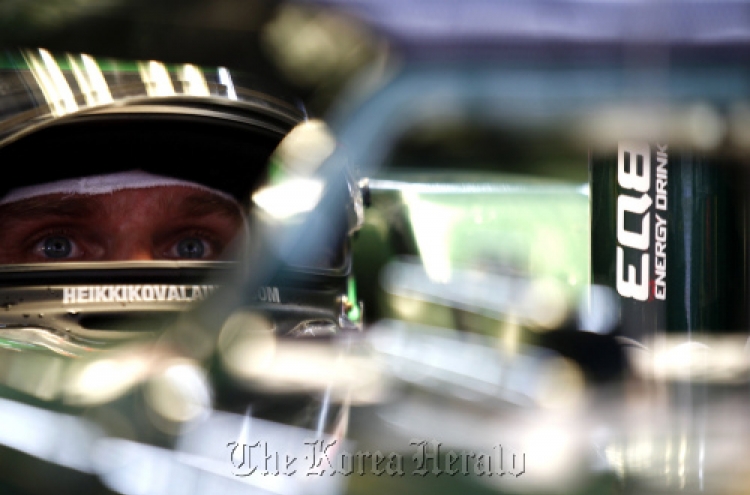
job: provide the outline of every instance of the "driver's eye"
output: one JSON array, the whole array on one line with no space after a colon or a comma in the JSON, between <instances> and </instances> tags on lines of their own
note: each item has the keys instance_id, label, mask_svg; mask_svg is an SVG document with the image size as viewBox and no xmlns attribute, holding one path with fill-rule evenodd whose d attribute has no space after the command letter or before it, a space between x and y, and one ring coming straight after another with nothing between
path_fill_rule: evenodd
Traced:
<instances>
[{"instance_id":1,"label":"driver's eye","mask_svg":"<svg viewBox=\"0 0 750 495\"><path fill-rule=\"evenodd\" d=\"M40 241L39 248L43 256L53 259L69 258L73 253L74 249L74 243L67 237L57 235L48 237Z\"/></svg>"},{"instance_id":2,"label":"driver's eye","mask_svg":"<svg viewBox=\"0 0 750 495\"><path fill-rule=\"evenodd\" d=\"M206 255L208 250L206 246L206 242L198 238L186 238L179 241L175 246L176 252L178 258L193 259L197 259L202 258Z\"/></svg>"}]
</instances>

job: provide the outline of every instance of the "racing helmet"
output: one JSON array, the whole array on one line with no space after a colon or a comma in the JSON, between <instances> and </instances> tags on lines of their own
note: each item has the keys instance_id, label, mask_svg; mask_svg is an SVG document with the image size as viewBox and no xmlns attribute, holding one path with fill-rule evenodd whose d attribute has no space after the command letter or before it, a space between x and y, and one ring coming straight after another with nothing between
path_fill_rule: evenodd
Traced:
<instances>
[{"instance_id":1,"label":"racing helmet","mask_svg":"<svg viewBox=\"0 0 750 495\"><path fill-rule=\"evenodd\" d=\"M164 259L67 260L66 231L31 238L31 249L41 250L57 261L13 260L0 254L0 403L17 411L21 422L52 428L44 417L61 417L68 426L77 415L105 442L133 446L146 453L176 451L170 462L191 446L191 437L207 440L242 438L250 421L256 434L261 424L285 437L290 430L343 437L348 421L349 399L330 392L327 381L282 388L288 376L272 382L262 351L287 343L306 347L303 353L335 343L325 350L328 370L340 344L361 331L361 314L351 276L350 240L363 222L363 194L354 174L337 164L338 148L322 123L308 117L304 107L263 82L226 69L146 61L129 62L31 49L0 52L0 160L6 171L0 182L0 224L17 213L33 218L38 211L51 211L47 198L100 197L114 192L171 186L205 192L240 212L241 226L227 258L193 256L197 248L188 242L182 255ZM56 492L78 493L95 478L123 493L116 483L133 477L131 465L123 476L105 466L81 468L71 448L89 450L93 443L68 431L71 442L51 456L30 452L0 434L0 452L13 460L0 470L0 486L7 478L22 487L16 472L48 473L34 478L56 479ZM0 225L0 246L7 245L8 231ZM299 367L285 370L307 377ZM151 473L175 474L155 467Z\"/></svg>"},{"instance_id":2,"label":"racing helmet","mask_svg":"<svg viewBox=\"0 0 750 495\"><path fill-rule=\"evenodd\" d=\"M90 186L89 191L112 192L113 188L96 189L101 183L129 181L127 187L137 188L140 179L158 185L173 184L204 188L238 204L243 217L244 240L232 261L183 258L141 261L87 261L3 263L0 268L0 346L15 348L43 348L64 355L84 355L124 340L147 338L170 324L183 311L211 298L227 276L239 277L258 269L248 252L275 254L280 249L255 232L268 232L278 221L268 203L269 193L282 183L308 184L315 171L307 152L311 132L330 144L322 123L309 119L302 105L257 81L222 67L211 68L146 61L129 62L99 59L83 54L54 54L44 49L11 50L0 54L0 161L13 167L0 184L0 214L19 199L41 195L39 191L73 195ZM232 305L250 307L266 317L279 337L327 336L358 329L359 308L351 291L349 238L362 224L362 194L353 174L346 172L332 183L337 212L320 223L320 248L312 254L303 249L289 249L270 272L252 279L255 286L232 291ZM281 203L294 204L298 198L286 194ZM284 213L284 223L295 217L295 211ZM65 245L50 248L65 251Z\"/></svg>"}]
</instances>

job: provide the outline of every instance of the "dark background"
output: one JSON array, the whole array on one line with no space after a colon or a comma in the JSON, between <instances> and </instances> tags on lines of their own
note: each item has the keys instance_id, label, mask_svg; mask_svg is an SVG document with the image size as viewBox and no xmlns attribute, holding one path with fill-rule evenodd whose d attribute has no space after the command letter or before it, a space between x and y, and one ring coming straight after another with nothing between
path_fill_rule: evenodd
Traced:
<instances>
[{"instance_id":1,"label":"dark background","mask_svg":"<svg viewBox=\"0 0 750 495\"><path fill-rule=\"evenodd\" d=\"M281 3L268 0L213 0L209 2L192 0L36 0L32 1L0 0L0 49L19 47L41 47L58 52L87 53L94 56L138 60L156 60L169 63L190 63L209 66L223 66L260 77L283 93L303 98L313 115L323 115L344 82L351 74L371 60L373 52L365 46L370 43L368 36L356 30L357 23L349 18L332 19L330 15L321 21L315 6L300 4L282 11ZM304 77L304 67L292 73L279 54L287 45L291 33L299 33L324 23L329 37L325 42L340 49L337 60L322 67L321 73L311 77ZM268 27L283 17L294 24L270 40Z\"/></svg>"}]
</instances>

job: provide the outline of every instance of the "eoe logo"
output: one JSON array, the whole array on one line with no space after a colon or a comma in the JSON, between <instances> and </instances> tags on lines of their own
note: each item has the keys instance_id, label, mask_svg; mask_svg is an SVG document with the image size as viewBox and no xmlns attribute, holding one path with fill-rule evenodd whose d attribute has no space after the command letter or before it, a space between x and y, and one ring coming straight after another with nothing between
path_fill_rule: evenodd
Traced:
<instances>
[{"instance_id":1,"label":"eoe logo","mask_svg":"<svg viewBox=\"0 0 750 495\"><path fill-rule=\"evenodd\" d=\"M662 218L658 212L652 212L653 201L651 195L652 179L651 148L646 142L623 142L618 145L618 184L622 190L617 199L617 214L616 225L618 245L616 249L616 289L621 296L643 301L648 300L650 294L651 240L652 213L655 220L654 231L656 243L654 247L655 267L653 291L655 297L662 300L666 298L666 218ZM657 145L656 194L656 209L666 211L667 205L667 145ZM640 258L636 264L625 264L625 249L634 251ZM635 222L626 223L627 216L634 216Z\"/></svg>"}]
</instances>

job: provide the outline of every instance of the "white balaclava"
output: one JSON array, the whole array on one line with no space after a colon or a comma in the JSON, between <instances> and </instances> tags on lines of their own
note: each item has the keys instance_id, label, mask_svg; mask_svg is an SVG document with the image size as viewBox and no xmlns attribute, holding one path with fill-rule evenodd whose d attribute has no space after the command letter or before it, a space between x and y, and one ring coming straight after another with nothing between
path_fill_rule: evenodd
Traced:
<instances>
[{"instance_id":1,"label":"white balaclava","mask_svg":"<svg viewBox=\"0 0 750 495\"><path fill-rule=\"evenodd\" d=\"M12 190L0 200L1 205L52 194L83 195L94 195L105 194L127 189L135 189L170 186L184 186L207 191L234 202L237 202L233 197L226 193L194 182L163 176L156 175L138 170L68 179L17 188Z\"/></svg>"}]
</instances>

